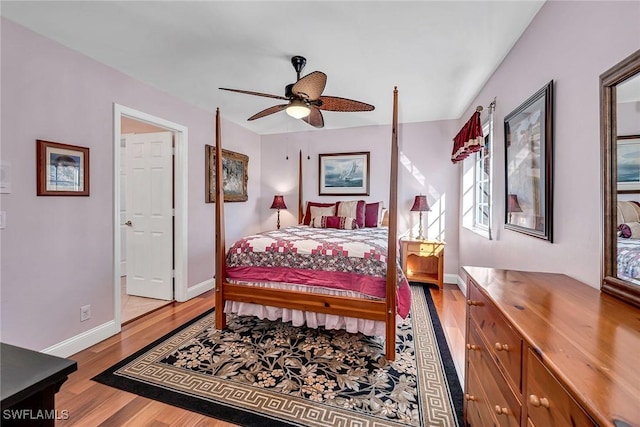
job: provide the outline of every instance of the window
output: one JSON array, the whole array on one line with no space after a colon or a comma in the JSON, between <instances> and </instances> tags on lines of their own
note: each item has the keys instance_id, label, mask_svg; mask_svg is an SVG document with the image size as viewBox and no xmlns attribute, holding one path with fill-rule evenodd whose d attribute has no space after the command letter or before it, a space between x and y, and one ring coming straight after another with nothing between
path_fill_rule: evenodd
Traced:
<instances>
[{"instance_id":1,"label":"window","mask_svg":"<svg viewBox=\"0 0 640 427\"><path fill-rule=\"evenodd\" d=\"M485 142L483 149L464 160L463 193L463 226L479 234L491 239L492 203L491 205L492 193L492 150L493 130L492 121L488 120L483 126L483 131Z\"/></svg>"}]
</instances>

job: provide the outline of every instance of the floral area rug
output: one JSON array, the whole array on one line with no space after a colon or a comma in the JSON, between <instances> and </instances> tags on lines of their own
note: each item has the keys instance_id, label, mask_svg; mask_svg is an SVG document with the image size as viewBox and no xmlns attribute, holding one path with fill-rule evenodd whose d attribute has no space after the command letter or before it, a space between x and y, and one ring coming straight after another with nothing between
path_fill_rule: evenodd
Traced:
<instances>
[{"instance_id":1,"label":"floral area rug","mask_svg":"<svg viewBox=\"0 0 640 427\"><path fill-rule=\"evenodd\" d=\"M243 426L461 426L462 393L428 289L421 286L412 286L412 313L397 329L396 360L390 363L384 356L384 339L339 331L295 327L288 323L241 316L229 316L226 330L215 330L213 312L206 313L97 376L93 380L124 390Z\"/></svg>"}]
</instances>

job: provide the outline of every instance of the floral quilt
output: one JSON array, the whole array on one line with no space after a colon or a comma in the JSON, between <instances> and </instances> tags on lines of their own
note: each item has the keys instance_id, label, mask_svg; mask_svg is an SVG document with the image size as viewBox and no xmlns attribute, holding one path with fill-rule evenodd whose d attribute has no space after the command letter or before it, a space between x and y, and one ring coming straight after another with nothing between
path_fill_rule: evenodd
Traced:
<instances>
[{"instance_id":1,"label":"floral quilt","mask_svg":"<svg viewBox=\"0 0 640 427\"><path fill-rule=\"evenodd\" d=\"M355 291L376 298L384 298L386 294L387 244L387 228L368 228L352 230L326 229L303 226L295 226L244 237L236 242L227 252L227 277L233 280L249 282L279 282L319 286L336 289ZM398 314L404 318L408 314L411 298L407 280L398 264L397 294L398 302ZM398 263L397 255L393 259Z\"/></svg>"},{"instance_id":2,"label":"floral quilt","mask_svg":"<svg viewBox=\"0 0 640 427\"><path fill-rule=\"evenodd\" d=\"M618 277L638 280L640 277L640 239L633 239L619 238L617 242L617 259Z\"/></svg>"}]
</instances>

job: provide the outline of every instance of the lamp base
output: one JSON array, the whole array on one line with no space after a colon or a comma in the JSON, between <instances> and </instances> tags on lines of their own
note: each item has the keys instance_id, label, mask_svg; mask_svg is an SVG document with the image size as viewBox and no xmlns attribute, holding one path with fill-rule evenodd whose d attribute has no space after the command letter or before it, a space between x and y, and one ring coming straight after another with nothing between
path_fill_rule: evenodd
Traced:
<instances>
[{"instance_id":1,"label":"lamp base","mask_svg":"<svg viewBox=\"0 0 640 427\"><path fill-rule=\"evenodd\" d=\"M423 235L422 218L422 213L420 210L419 215L419 231L418 236L414 239L419 240L426 240L425 236Z\"/></svg>"}]
</instances>

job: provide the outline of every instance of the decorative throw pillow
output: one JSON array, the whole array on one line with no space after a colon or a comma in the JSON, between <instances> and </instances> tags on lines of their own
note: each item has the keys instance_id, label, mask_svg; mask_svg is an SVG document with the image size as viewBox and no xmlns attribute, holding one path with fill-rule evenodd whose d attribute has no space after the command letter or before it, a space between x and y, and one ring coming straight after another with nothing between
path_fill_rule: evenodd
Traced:
<instances>
[{"instance_id":1,"label":"decorative throw pillow","mask_svg":"<svg viewBox=\"0 0 640 427\"><path fill-rule=\"evenodd\" d=\"M629 223L623 223L618 226L618 236L624 238L631 238L636 239L640 238L640 222L631 222Z\"/></svg>"},{"instance_id":2,"label":"decorative throw pillow","mask_svg":"<svg viewBox=\"0 0 640 427\"><path fill-rule=\"evenodd\" d=\"M304 225L310 225L311 220L312 218L311 211L311 207L328 207L333 206L335 209L335 203L327 203L311 202L307 202L306 210L303 222ZM334 210L331 214L332 215L336 214Z\"/></svg>"},{"instance_id":3,"label":"decorative throw pillow","mask_svg":"<svg viewBox=\"0 0 640 427\"><path fill-rule=\"evenodd\" d=\"M311 218L319 218L323 216L334 216L335 214L335 206L332 205L327 207L311 206L310 209L311 214Z\"/></svg>"},{"instance_id":4,"label":"decorative throw pillow","mask_svg":"<svg viewBox=\"0 0 640 427\"><path fill-rule=\"evenodd\" d=\"M313 217L310 224L312 227L319 228L351 229L355 229L359 227L357 227L356 219L352 217L332 216L321 216L317 217Z\"/></svg>"},{"instance_id":5,"label":"decorative throw pillow","mask_svg":"<svg viewBox=\"0 0 640 427\"><path fill-rule=\"evenodd\" d=\"M365 206L366 202L363 200L355 200L353 201L341 201L337 202L336 207L336 215L341 216L355 218L359 229L365 227Z\"/></svg>"},{"instance_id":6,"label":"decorative throw pillow","mask_svg":"<svg viewBox=\"0 0 640 427\"><path fill-rule=\"evenodd\" d=\"M369 203L365 205L365 227L378 227L382 221L383 202L377 202L375 203Z\"/></svg>"}]
</instances>

